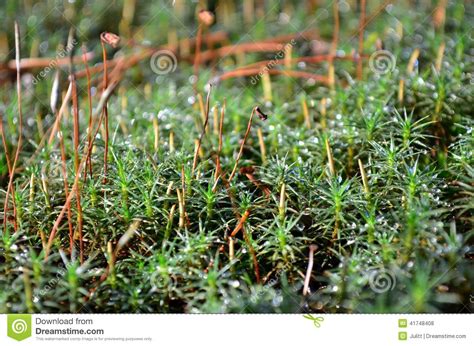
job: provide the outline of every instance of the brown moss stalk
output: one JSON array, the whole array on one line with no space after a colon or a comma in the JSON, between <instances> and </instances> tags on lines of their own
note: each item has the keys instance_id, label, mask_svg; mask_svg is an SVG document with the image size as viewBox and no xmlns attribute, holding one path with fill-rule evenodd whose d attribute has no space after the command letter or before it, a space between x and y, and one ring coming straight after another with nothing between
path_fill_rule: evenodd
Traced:
<instances>
[{"instance_id":1,"label":"brown moss stalk","mask_svg":"<svg viewBox=\"0 0 474 346\"><path fill-rule=\"evenodd\" d=\"M63 137L61 132L59 132L59 142L61 157L61 165L63 178L64 192L66 201L69 201L69 189L68 182L67 165L66 160L67 162L66 152L64 146L64 142ZM72 257L74 245L74 230L72 222L72 213L70 205L70 202L66 204L67 215L67 219L69 232L69 252Z\"/></svg>"},{"instance_id":2,"label":"brown moss stalk","mask_svg":"<svg viewBox=\"0 0 474 346\"><path fill-rule=\"evenodd\" d=\"M311 276L312 271L314 263L314 254L317 250L319 246L312 244L309 248L309 257L307 269L304 282L303 295L306 296L309 292L309 287Z\"/></svg>"},{"instance_id":3,"label":"brown moss stalk","mask_svg":"<svg viewBox=\"0 0 474 346\"><path fill-rule=\"evenodd\" d=\"M267 161L266 154L266 148L263 136L262 128L261 130L260 126L257 130L258 139L259 143L260 150L262 162L264 165Z\"/></svg>"},{"instance_id":4,"label":"brown moss stalk","mask_svg":"<svg viewBox=\"0 0 474 346\"><path fill-rule=\"evenodd\" d=\"M205 108L204 115L204 122L203 126L202 131L198 140L197 145L194 156L192 170L192 176L197 166L198 157L202 142L202 140L206 132L206 129L208 124L209 118L210 98L212 86L213 85L209 84L209 90L207 95Z\"/></svg>"},{"instance_id":5,"label":"brown moss stalk","mask_svg":"<svg viewBox=\"0 0 474 346\"><path fill-rule=\"evenodd\" d=\"M21 82L20 61L20 34L19 27L17 22L15 22L15 50L16 54L15 58L16 64L17 94L18 116L18 141L13 162L11 166L6 194L4 204L4 231L6 234L7 222L7 215L9 199L9 195L10 193L14 196L13 183L15 172L22 146L22 133L23 129L22 125L23 121L22 104ZM13 215L15 231L17 230L16 223L16 214ZM14 197L12 198L12 203L14 206L14 211L16 211L16 207Z\"/></svg>"},{"instance_id":6,"label":"brown moss stalk","mask_svg":"<svg viewBox=\"0 0 474 346\"><path fill-rule=\"evenodd\" d=\"M326 139L325 144L326 148L326 152L328 160L328 163L330 174L333 178L334 177L336 173L335 170L334 157L333 159L332 150L329 141L329 139Z\"/></svg>"},{"instance_id":7,"label":"brown moss stalk","mask_svg":"<svg viewBox=\"0 0 474 346\"><path fill-rule=\"evenodd\" d=\"M108 44L115 48L119 44L120 39L117 35L107 32L103 32L100 36L102 49L103 61L103 94L106 94L107 89L108 85L107 60L107 53L105 45ZM109 137L108 112L107 101L105 101L102 110L104 114L104 120L105 136L104 141L105 145L104 154L104 169L103 167L104 174L103 183L106 183L107 179L108 159Z\"/></svg>"},{"instance_id":8,"label":"brown moss stalk","mask_svg":"<svg viewBox=\"0 0 474 346\"><path fill-rule=\"evenodd\" d=\"M88 121L87 138L88 138L87 142L90 148L87 154L87 160L86 164L89 169L90 178L92 179L92 167L91 154L92 146L90 145L92 142L92 133L93 111L92 103L91 86L91 77L86 55L87 52L85 46L82 47L83 52L82 56L83 60L83 63L85 67L87 82L87 92L88 100L89 116ZM87 178L87 174L84 174L84 182Z\"/></svg>"},{"instance_id":9,"label":"brown moss stalk","mask_svg":"<svg viewBox=\"0 0 474 346\"><path fill-rule=\"evenodd\" d=\"M311 129L311 123L307 101L304 97L301 102L302 106L303 113L305 124L308 129Z\"/></svg>"},{"instance_id":10,"label":"brown moss stalk","mask_svg":"<svg viewBox=\"0 0 474 346\"><path fill-rule=\"evenodd\" d=\"M12 174L12 169L10 157L9 158L8 146L6 142L6 139L3 126L3 118L0 114L0 134L2 138L2 143L4 150L7 166L7 168L9 176L13 175ZM15 216L16 213L16 208L14 203L13 205L13 210ZM6 214L5 213L4 216L4 224L7 220Z\"/></svg>"},{"instance_id":11,"label":"brown moss stalk","mask_svg":"<svg viewBox=\"0 0 474 346\"><path fill-rule=\"evenodd\" d=\"M230 183L235 175L237 170L238 164L240 160L243 153L244 146L250 132L251 127L253 118L257 107L254 107L248 122L247 129L244 136L235 162L234 167L229 177L228 182Z\"/></svg>"},{"instance_id":12,"label":"brown moss stalk","mask_svg":"<svg viewBox=\"0 0 474 346\"><path fill-rule=\"evenodd\" d=\"M250 215L250 210L247 209L241 217L239 221L236 226L232 232L230 236L233 237L242 229L245 223Z\"/></svg>"},{"instance_id":13,"label":"brown moss stalk","mask_svg":"<svg viewBox=\"0 0 474 346\"><path fill-rule=\"evenodd\" d=\"M215 183L212 190L214 193L217 186L218 179L221 173L221 168L220 157L222 149L223 141L223 126L226 108L226 100L225 98L222 106L219 123L218 136L218 149L216 155L216 168L214 177Z\"/></svg>"}]
</instances>

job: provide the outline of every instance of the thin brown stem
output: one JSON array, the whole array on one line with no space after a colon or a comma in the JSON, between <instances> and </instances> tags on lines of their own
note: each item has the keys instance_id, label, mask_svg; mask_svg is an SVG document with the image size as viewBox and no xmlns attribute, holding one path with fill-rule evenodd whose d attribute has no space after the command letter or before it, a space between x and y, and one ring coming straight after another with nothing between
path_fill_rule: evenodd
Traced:
<instances>
[{"instance_id":1,"label":"thin brown stem","mask_svg":"<svg viewBox=\"0 0 474 346\"><path fill-rule=\"evenodd\" d=\"M314 263L314 252L318 249L317 245L312 244L309 248L309 258L308 265L305 277L303 292L303 295L306 296L309 292L309 285L312 271Z\"/></svg>"},{"instance_id":2,"label":"thin brown stem","mask_svg":"<svg viewBox=\"0 0 474 346\"><path fill-rule=\"evenodd\" d=\"M229 253L229 259L231 262L234 258L235 251L234 248L234 241L232 237L229 237L228 241Z\"/></svg>"},{"instance_id":3,"label":"thin brown stem","mask_svg":"<svg viewBox=\"0 0 474 346\"><path fill-rule=\"evenodd\" d=\"M63 177L63 182L66 201L70 200L69 199L68 174L67 173L66 154L64 146L63 135L59 131L59 143L61 155L61 159L62 165L61 165ZM66 206L67 210L67 214L69 234L69 239L70 243L69 250L71 257L73 252L74 244L74 231L72 223L72 214L71 210L70 203L67 203Z\"/></svg>"},{"instance_id":4,"label":"thin brown stem","mask_svg":"<svg viewBox=\"0 0 474 346\"><path fill-rule=\"evenodd\" d=\"M198 30L197 32L196 43L194 61L194 75L195 79L193 87L195 92L197 93L197 89L199 72L200 56L202 45L203 34L206 29L211 26L214 21L214 16L212 12L205 10L200 10L197 16L198 22ZM210 50L212 53L213 51L211 48Z\"/></svg>"},{"instance_id":5,"label":"thin brown stem","mask_svg":"<svg viewBox=\"0 0 474 346\"><path fill-rule=\"evenodd\" d=\"M85 46L82 46L83 52L82 57L86 72L87 82L87 86L88 104L89 110L88 129L87 134L88 132L88 146L92 141L92 121L93 115L92 117L93 110L92 106L91 83L91 79L89 67L87 61L86 54L87 52ZM88 151L86 164L89 168L89 173L92 180L92 170L91 153L92 152ZM87 178L87 174L84 174L84 182Z\"/></svg>"},{"instance_id":6,"label":"thin brown stem","mask_svg":"<svg viewBox=\"0 0 474 346\"><path fill-rule=\"evenodd\" d=\"M228 180L229 185L231 181L236 173L238 165L239 162L242 155L245 143L250 132L251 127L252 123L253 117L257 108L258 107L254 107L252 111L244 137L242 141L238 155L235 162L234 167Z\"/></svg>"},{"instance_id":7,"label":"thin brown stem","mask_svg":"<svg viewBox=\"0 0 474 346\"><path fill-rule=\"evenodd\" d=\"M242 229L250 214L250 210L247 209L241 217L239 221L234 229L231 234L230 237L233 237Z\"/></svg>"},{"instance_id":8,"label":"thin brown stem","mask_svg":"<svg viewBox=\"0 0 474 346\"><path fill-rule=\"evenodd\" d=\"M79 163L79 131L80 133L79 126L79 113L77 97L77 88L75 78L71 75L72 79L71 84L72 82L72 92L73 114L73 136L74 158L74 170L77 171Z\"/></svg>"},{"instance_id":9,"label":"thin brown stem","mask_svg":"<svg viewBox=\"0 0 474 346\"><path fill-rule=\"evenodd\" d=\"M370 194L370 187L369 189L367 174L366 174L364 166L361 160L359 158L358 162L362 180L365 194L366 194L367 198L369 198Z\"/></svg>"},{"instance_id":10,"label":"thin brown stem","mask_svg":"<svg viewBox=\"0 0 474 346\"><path fill-rule=\"evenodd\" d=\"M79 136L80 130L79 125L79 111L77 93L76 77L75 76L73 62L73 49L71 48L70 63L70 79L72 86L72 94L73 116L73 136L74 158L74 170L76 175L78 175L79 165ZM76 197L77 219L77 232L79 236L80 250L80 263L83 263L84 258L83 251L83 242L82 231L83 221L81 201L81 188L80 184L76 184ZM70 44L68 41L68 47L72 47L73 31L70 31ZM70 206L68 206L68 210L70 211ZM87 177L87 173L83 175ZM86 166L87 164L87 158L86 160ZM72 250L71 255L72 257Z\"/></svg>"},{"instance_id":11,"label":"thin brown stem","mask_svg":"<svg viewBox=\"0 0 474 346\"><path fill-rule=\"evenodd\" d=\"M0 114L0 135L2 138L2 143L4 150L7 166L8 172L10 176L12 174L11 169L12 169L11 165L11 161L9 156L8 147L6 141L6 139L3 126L3 118Z\"/></svg>"},{"instance_id":12,"label":"thin brown stem","mask_svg":"<svg viewBox=\"0 0 474 346\"><path fill-rule=\"evenodd\" d=\"M48 141L48 145L51 145L57 133L62 116L67 108L67 106L72 94L72 83L69 83L69 86L67 91L63 99L62 104L58 112L57 112L55 121L51 131L50 134Z\"/></svg>"},{"instance_id":13,"label":"thin brown stem","mask_svg":"<svg viewBox=\"0 0 474 346\"><path fill-rule=\"evenodd\" d=\"M225 114L226 106L226 99L224 99L223 105L221 109L221 112L219 124L218 145L217 155L216 160L216 169L214 178L215 182L215 184L213 187L212 191L214 192L217 187L217 182L222 170L221 168L220 157L222 149L223 139L222 141L223 135L223 126Z\"/></svg>"},{"instance_id":14,"label":"thin brown stem","mask_svg":"<svg viewBox=\"0 0 474 346\"><path fill-rule=\"evenodd\" d=\"M291 64L292 66L299 62L304 62L310 64L317 64L330 61L331 59L343 61L356 61L358 58L352 55L336 56L333 57L329 54L318 54L318 55L298 57L291 59ZM285 59L276 59L272 60L263 60L252 63L242 66L237 67L236 69L230 72L257 68L261 67L261 71L270 64L274 66L285 64ZM365 54L360 57L363 59L367 59L370 57Z\"/></svg>"},{"instance_id":15,"label":"thin brown stem","mask_svg":"<svg viewBox=\"0 0 474 346\"><path fill-rule=\"evenodd\" d=\"M21 100L21 84L20 61L20 36L19 27L17 22L15 22L15 49L16 53L17 87L17 94L18 116L18 142L15 154L13 163L11 166L11 174L9 174L9 179L4 205L4 232L6 232L7 224L7 216L9 196L10 191L14 196L13 189L13 182L15 171L19 157L22 145L22 133L23 129L22 126L23 120ZM16 229L16 215L14 215L14 219L15 231ZM12 203L15 209L15 201L13 197Z\"/></svg>"},{"instance_id":16,"label":"thin brown stem","mask_svg":"<svg viewBox=\"0 0 474 346\"><path fill-rule=\"evenodd\" d=\"M135 220L129 227L126 232L122 235L117 244L114 250L112 250L112 243L108 241L107 248L108 246L109 261L108 265L105 271L99 279L99 282L102 282L106 280L110 273L113 273L116 260L120 252L127 244L130 241L137 231L141 223L141 220ZM96 289L95 287L91 293L93 293Z\"/></svg>"},{"instance_id":17,"label":"thin brown stem","mask_svg":"<svg viewBox=\"0 0 474 346\"><path fill-rule=\"evenodd\" d=\"M108 119L108 115L107 102L105 102L102 110L104 114L104 118L105 136L104 140L105 144L104 155L104 164L103 168L104 174L103 183L106 183L107 179L108 159L108 144L109 138ZM103 56L103 94L105 94L107 87L108 80L107 75L107 54L105 46L105 43L103 39L101 39L101 43Z\"/></svg>"},{"instance_id":18,"label":"thin brown stem","mask_svg":"<svg viewBox=\"0 0 474 346\"><path fill-rule=\"evenodd\" d=\"M247 220L250 215L250 211L248 208L241 217L238 223L232 232L230 236L230 240L231 239L241 230L242 230L243 236L246 243L249 249L252 259L254 265L254 269L257 283L260 283L260 275L259 266L255 251L252 245L247 233L245 229L245 224ZM233 246L232 249L233 251Z\"/></svg>"},{"instance_id":19,"label":"thin brown stem","mask_svg":"<svg viewBox=\"0 0 474 346\"><path fill-rule=\"evenodd\" d=\"M192 171L191 175L193 175L195 170L197 166L198 157L200 148L201 148L202 140L206 132L206 129L208 124L209 116L210 102L210 98L212 86L212 84L209 84L209 89L206 100L205 111L205 116L204 121L203 128L198 141L194 156L193 162Z\"/></svg>"},{"instance_id":20,"label":"thin brown stem","mask_svg":"<svg viewBox=\"0 0 474 346\"><path fill-rule=\"evenodd\" d=\"M311 79L317 82L324 84L329 84L329 80L328 77L304 71L271 69L265 72L269 75L281 75L294 78ZM219 81L221 81L229 79L250 76L254 76L258 75L262 73L262 68L250 68L248 69L239 69L231 71L226 72L217 77Z\"/></svg>"},{"instance_id":21,"label":"thin brown stem","mask_svg":"<svg viewBox=\"0 0 474 346\"><path fill-rule=\"evenodd\" d=\"M85 149L81 161L79 165L78 171L75 177L73 185L71 191L56 220L51 231L46 247L45 252L45 260L47 260L57 231L67 209L67 205L71 203L72 199L78 191L77 186L79 183L80 176L85 167L87 156L87 151L85 147ZM102 122L104 114L102 113L94 133L92 137L95 138L95 137L100 129L100 126Z\"/></svg>"},{"instance_id":22,"label":"thin brown stem","mask_svg":"<svg viewBox=\"0 0 474 346\"><path fill-rule=\"evenodd\" d=\"M333 157L331 147L329 141L329 139L326 139L325 145L326 147L326 152L328 160L329 169L331 177L334 177L336 173L335 170L334 158Z\"/></svg>"},{"instance_id":23,"label":"thin brown stem","mask_svg":"<svg viewBox=\"0 0 474 346\"><path fill-rule=\"evenodd\" d=\"M9 156L8 147L6 141L6 139L3 126L3 119L1 115L0 116L0 134L2 138L2 143L4 150L7 166L9 176L13 175L12 174L12 170L11 161ZM14 215L16 215L16 206L14 203L13 206ZM7 218L5 213L4 216L4 222L6 222ZM13 191L12 194L14 193ZM7 211L8 213L8 208Z\"/></svg>"},{"instance_id":24,"label":"thin brown stem","mask_svg":"<svg viewBox=\"0 0 474 346\"><path fill-rule=\"evenodd\" d=\"M83 214L81 202L81 190L79 182L76 186L76 197L77 219L77 224L76 228L79 239L80 261L81 264L84 263L84 252L83 231ZM80 172L76 171L76 175ZM85 176L87 173L86 171Z\"/></svg>"},{"instance_id":25,"label":"thin brown stem","mask_svg":"<svg viewBox=\"0 0 474 346\"><path fill-rule=\"evenodd\" d=\"M255 250L251 243L246 230L245 231L245 226L242 226L242 231L244 238L245 241L249 249L252 258L256 279L257 284L261 283L260 275L259 266Z\"/></svg>"},{"instance_id":26,"label":"thin brown stem","mask_svg":"<svg viewBox=\"0 0 474 346\"><path fill-rule=\"evenodd\" d=\"M79 154L78 150L79 146L79 135L80 131L79 126L79 114L77 93L76 76L75 78L73 58L74 52L74 30L72 27L68 37L67 48L69 51L70 64L69 65L69 80L72 86L72 91L71 89L72 97L73 126L73 138L74 160L74 169L76 172L78 167L79 161Z\"/></svg>"}]
</instances>

